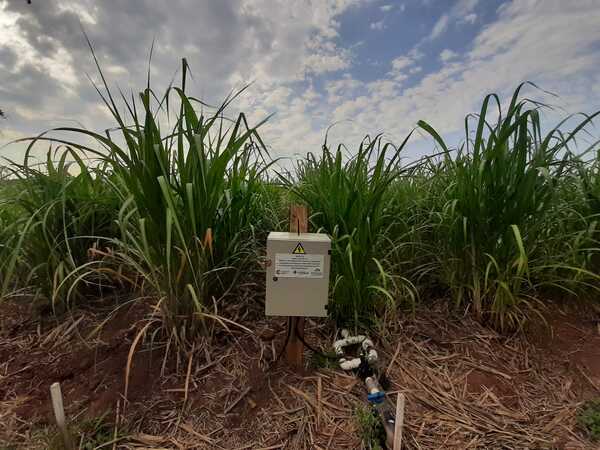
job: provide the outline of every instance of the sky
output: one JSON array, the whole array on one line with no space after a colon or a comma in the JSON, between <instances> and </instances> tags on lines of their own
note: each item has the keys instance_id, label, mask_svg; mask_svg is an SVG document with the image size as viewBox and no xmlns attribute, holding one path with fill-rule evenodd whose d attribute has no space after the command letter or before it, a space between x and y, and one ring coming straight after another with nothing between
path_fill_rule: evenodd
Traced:
<instances>
[{"instance_id":1,"label":"sky","mask_svg":"<svg viewBox=\"0 0 600 450\"><path fill-rule=\"evenodd\" d=\"M428 121L452 146L464 139L464 116L479 109L484 95L496 91L506 102L519 83L529 80L559 96L553 98L530 86L524 95L551 103L556 109L547 111L544 118L551 125L568 113L592 112L600 108L600 0L255 0L30 0L0 0L0 106L7 118L0 121L0 156L18 159L24 154L22 145L1 146L17 138L34 135L53 127L78 125L99 131L114 125L90 81L99 79L81 28L88 34L111 86L138 93L145 85L148 57L153 40L152 83L161 92L177 74L183 57L187 58L193 77L189 92L211 104L217 104L231 91L252 83L235 104L254 124L272 115L259 132L275 157L298 157L320 149L329 126L329 142L356 149L364 135L383 133L384 139L399 145L420 119ZM418 133L413 136L405 152L410 158L433 152L433 143Z\"/></svg>"}]
</instances>

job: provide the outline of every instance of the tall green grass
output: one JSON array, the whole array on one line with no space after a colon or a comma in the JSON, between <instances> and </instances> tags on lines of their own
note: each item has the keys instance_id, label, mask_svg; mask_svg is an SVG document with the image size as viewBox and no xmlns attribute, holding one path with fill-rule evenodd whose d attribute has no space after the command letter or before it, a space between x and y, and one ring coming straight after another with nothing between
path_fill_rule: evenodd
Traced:
<instances>
[{"instance_id":1,"label":"tall green grass","mask_svg":"<svg viewBox=\"0 0 600 450\"><path fill-rule=\"evenodd\" d=\"M89 167L76 151L70 148L48 151L45 163L33 165L30 155L26 153L24 165L13 164L14 175L22 189L13 202L22 210L22 225L15 234L19 236L15 249L19 254L18 272L27 273L36 287L35 297L50 304L54 310L67 308L69 302L83 299L87 290L93 295L98 295L102 277L95 276L91 277L80 276L80 269L90 262L89 250L103 241L117 236L116 215L119 208L119 200L101 169Z\"/></svg>"},{"instance_id":2,"label":"tall green grass","mask_svg":"<svg viewBox=\"0 0 600 450\"><path fill-rule=\"evenodd\" d=\"M169 86L164 95L158 96L151 87L149 77L146 89L136 97L115 99L98 63L102 84L97 91L115 120L115 128L105 135L79 128L62 128L58 131L71 133L82 138L93 138L103 150L99 151L72 142L68 143L82 151L92 152L103 162L125 191L125 197L117 219L121 236L110 243L116 248L115 256L121 264L126 264L144 280L142 285L159 297L159 304L167 326L182 344L195 334L209 332L206 317L214 318L217 305L229 292L239 274L254 267L256 248L254 234L257 229L268 228L271 218L264 206L263 199L269 193L264 189L262 178L269 166L265 148L255 127L250 127L243 113L230 120L226 115L226 110L240 92L231 95L217 108L211 108L187 94L186 85L190 70L183 59L181 86Z\"/></svg>"},{"instance_id":3,"label":"tall green grass","mask_svg":"<svg viewBox=\"0 0 600 450\"><path fill-rule=\"evenodd\" d=\"M585 219L587 227L576 230L582 233L580 240L581 246L584 250L585 263L587 268L594 273L600 274L600 150L595 146L591 147L593 158L590 160L583 160L580 157L577 162L577 174L581 189L583 200L578 211Z\"/></svg>"},{"instance_id":4,"label":"tall green grass","mask_svg":"<svg viewBox=\"0 0 600 450\"><path fill-rule=\"evenodd\" d=\"M400 162L400 153L408 138L397 148L390 144L383 144L380 135L374 139L365 138L355 154L345 154L343 145L332 151L326 141L320 155L310 154L296 165L297 183L288 182L290 190L310 207L313 228L329 233L332 238L332 302L329 307L329 313L336 321L356 326L367 323L387 305L394 304L398 294L412 294L410 283L399 275L391 273L386 255L396 244L390 234L395 228L399 219L396 210L388 207L392 185L402 173Z\"/></svg>"},{"instance_id":5,"label":"tall green grass","mask_svg":"<svg viewBox=\"0 0 600 450\"><path fill-rule=\"evenodd\" d=\"M439 253L436 224L439 220L439 213L444 203L443 194L449 182L446 172L439 170L439 166L434 158L425 157L405 167L405 175L396 179L393 183L386 202L387 208L392 211L396 219L386 238L389 244L385 256L392 268L392 273L401 274L417 287L416 291L428 295L437 288L435 274L439 273L439 264L436 257Z\"/></svg>"},{"instance_id":6,"label":"tall green grass","mask_svg":"<svg viewBox=\"0 0 600 450\"><path fill-rule=\"evenodd\" d=\"M447 155L439 167L440 175L449 183L440 193L445 200L442 208L435 211L439 269L442 284L451 289L456 303L471 305L477 315L503 329L519 327L524 320L527 310L534 310L539 299L536 295L536 286L543 284L559 285L563 280L558 273L570 273L575 277L586 268L565 266L554 249L547 246L552 241L548 235L550 212L559 199L561 182L567 173L571 154L569 147L593 117L586 118L570 132L561 131L561 124L544 134L538 105L520 97L521 85L515 92L506 111L502 111L500 99L494 94L485 97L473 131L469 116L465 121L465 143L453 157L440 136L430 125L421 120L419 126L432 135Z\"/></svg>"},{"instance_id":7,"label":"tall green grass","mask_svg":"<svg viewBox=\"0 0 600 450\"><path fill-rule=\"evenodd\" d=\"M242 276L261 271L258 262L267 231L282 228L286 203L300 201L309 205L313 229L330 234L333 240L330 315L338 323L358 327L371 325L403 301L414 305L421 292L445 295L458 308L469 308L482 320L504 330L517 328L557 291L571 299L600 290L599 270L600 166L597 143L584 155L578 155L575 139L585 131L595 116L586 116L569 131L567 120L548 130L542 122L541 105L521 97L521 85L505 108L496 94L485 97L479 114L465 119L465 143L454 153L431 125L421 120L418 126L432 136L443 152L405 166L400 159L410 135L397 146L367 137L354 152L341 145L334 149L327 144L296 163L295 170L273 182L273 163L255 126L249 125L243 112L230 118L227 113L241 91L231 94L215 108L188 94L189 67L183 59L179 86L170 85L161 96L149 84L136 96L114 95L97 62L101 82L97 92L114 119L114 127L104 133L74 127L56 129L72 137L58 139L44 133L30 140L24 164L10 166L19 189L2 189L10 183L0 183L0 279L3 295L16 287L29 285L56 308L97 293L98 286L124 279L141 293L156 298L165 329L184 347L196 336L210 334L213 324L222 322ZM60 147L39 166L32 165L29 155L35 145L49 141ZM102 248L100 260L89 257L90 248Z\"/></svg>"},{"instance_id":8,"label":"tall green grass","mask_svg":"<svg viewBox=\"0 0 600 450\"><path fill-rule=\"evenodd\" d=\"M5 167L0 167L0 300L14 289L18 284L15 278L15 267L19 256L16 250L21 217L19 213L18 207L15 203L19 188L17 180L9 179L10 170L3 170Z\"/></svg>"}]
</instances>

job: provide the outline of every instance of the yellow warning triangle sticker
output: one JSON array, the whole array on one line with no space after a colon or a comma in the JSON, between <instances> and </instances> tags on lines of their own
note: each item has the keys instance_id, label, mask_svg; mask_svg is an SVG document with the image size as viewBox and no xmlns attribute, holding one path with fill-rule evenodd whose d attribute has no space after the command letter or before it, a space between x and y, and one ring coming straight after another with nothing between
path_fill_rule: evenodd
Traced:
<instances>
[{"instance_id":1,"label":"yellow warning triangle sticker","mask_svg":"<svg viewBox=\"0 0 600 450\"><path fill-rule=\"evenodd\" d=\"M301 243L298 243L297 245L292 252L292 254L306 254L306 253Z\"/></svg>"}]
</instances>

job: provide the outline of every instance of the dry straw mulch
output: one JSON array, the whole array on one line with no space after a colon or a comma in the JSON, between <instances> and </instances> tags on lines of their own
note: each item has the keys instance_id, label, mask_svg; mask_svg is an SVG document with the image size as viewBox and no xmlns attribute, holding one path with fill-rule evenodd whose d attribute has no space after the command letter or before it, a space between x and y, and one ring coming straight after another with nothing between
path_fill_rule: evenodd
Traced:
<instances>
[{"instance_id":1,"label":"dry straw mulch","mask_svg":"<svg viewBox=\"0 0 600 450\"><path fill-rule=\"evenodd\" d=\"M597 448L584 438L576 426L576 411L581 402L599 394L600 368L593 363L600 360L600 338L595 324L573 314L561 316L559 311L552 312L551 333L540 328L510 337L502 336L467 318L449 318L447 311L427 309L391 322L375 337L383 368L391 382L389 397L394 402L396 392L403 392L407 398L403 442L408 449L490 449ZM256 332L253 336L236 327L217 337L217 343L201 345L192 353L162 367L162 376L151 379L136 378L136 383L148 383L147 395L125 401L121 391L115 398L119 408L110 412L117 439L104 448L153 449L362 449L354 411L367 400L364 388L357 379L334 368L307 369L304 373L295 373L281 363L266 371L286 333L278 320L255 320L242 322ZM22 419L28 393L23 391L9 359L0 363L0 442L11 442L19 448L43 448L43 435L53 428L37 418ZM59 363L70 343L66 337L58 347L47 339L51 329L37 334L26 328L0 340L0 351L26 345L32 349L44 345L53 364ZM327 325L308 321L306 338L316 345L329 346L333 338ZM84 418L89 407L85 400L70 398L72 417ZM128 332L117 336L129 343L133 338L135 325L123 323ZM75 381L87 375L74 373ZM78 333L71 331L73 340Z\"/></svg>"}]
</instances>

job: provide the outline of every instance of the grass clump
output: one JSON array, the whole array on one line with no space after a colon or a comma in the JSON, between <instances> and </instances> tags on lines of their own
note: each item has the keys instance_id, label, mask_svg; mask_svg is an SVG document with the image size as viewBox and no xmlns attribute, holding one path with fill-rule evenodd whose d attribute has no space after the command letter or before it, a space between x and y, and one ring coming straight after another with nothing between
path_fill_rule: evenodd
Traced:
<instances>
[{"instance_id":1,"label":"grass clump","mask_svg":"<svg viewBox=\"0 0 600 450\"><path fill-rule=\"evenodd\" d=\"M310 219L315 229L329 234L332 238L332 301L328 312L337 322L355 325L369 323L375 313L387 305L394 303L397 294L405 287L411 293L407 281L390 273L387 259L380 256L389 251L390 231L398 219L395 211L387 207L393 182L401 175L400 152L406 140L399 149L390 144L382 145L381 136L372 140L367 137L360 145L356 154L346 155L341 145L335 150L331 150L326 141L320 155L311 154L297 163L296 171L297 183L287 180L291 192L308 205L311 212Z\"/></svg>"},{"instance_id":2,"label":"grass clump","mask_svg":"<svg viewBox=\"0 0 600 450\"><path fill-rule=\"evenodd\" d=\"M600 273L600 150L596 150L594 154L594 158L588 161L579 161L578 168L578 172L581 182L581 188L584 200L582 207L582 214L585 218L588 225L587 230L587 236L586 259L587 267L594 273Z\"/></svg>"},{"instance_id":3,"label":"grass clump","mask_svg":"<svg viewBox=\"0 0 600 450\"><path fill-rule=\"evenodd\" d=\"M372 450L383 450L385 448L385 431L383 425L377 412L374 408L369 405L365 406L360 404L355 408L354 415L356 424L358 429L358 433L365 447L366 448Z\"/></svg>"},{"instance_id":4,"label":"grass clump","mask_svg":"<svg viewBox=\"0 0 600 450\"><path fill-rule=\"evenodd\" d=\"M97 296L103 279L99 272L81 274L81 269L90 264L89 251L101 241L115 237L118 231L115 220L119 207L119 200L100 169L89 167L72 148L48 152L46 163L33 166L27 152L24 165L17 166L14 174L20 181L23 190L16 198L16 203L23 212L23 223L18 250L20 254L19 271L28 272L36 288L36 297L55 309L64 309L70 300L81 300L87 292Z\"/></svg>"},{"instance_id":5,"label":"grass clump","mask_svg":"<svg viewBox=\"0 0 600 450\"><path fill-rule=\"evenodd\" d=\"M15 268L19 255L17 248L21 215L19 209L14 200L17 196L19 186L16 180L8 179L0 169L0 300L18 286L17 280L15 278Z\"/></svg>"},{"instance_id":6,"label":"grass clump","mask_svg":"<svg viewBox=\"0 0 600 450\"><path fill-rule=\"evenodd\" d=\"M127 434L125 429L115 430L115 426L107 420L107 414L99 416L80 421L69 426L69 430L71 434L74 445L78 450L93 450L101 448L110 448ZM49 428L45 437L48 450L65 450L63 434L54 428Z\"/></svg>"},{"instance_id":7,"label":"grass clump","mask_svg":"<svg viewBox=\"0 0 600 450\"><path fill-rule=\"evenodd\" d=\"M287 202L303 202L310 208L312 229L332 236L332 267L330 315L340 325L360 328L387 321L393 308L404 300L412 306L423 290L451 298L456 307L469 308L482 320L504 330L516 329L556 288L572 297L600 290L600 157L596 143L584 155L574 156L575 138L584 132L594 116L587 116L567 132L564 122L549 130L542 124L541 105L522 97L520 85L505 109L496 94L485 96L479 115L465 119L465 143L454 153L432 126L422 120L418 126L432 136L443 151L406 167L401 164L402 152L410 136L397 146L366 137L354 151L324 143L320 153L309 153L290 174L272 182L271 161L258 131L263 122L251 126L243 113L226 117L240 90L214 108L190 95L188 89L189 67L183 59L179 85L171 84L161 95L151 87L150 73L145 88L136 96L117 95L110 88L94 55L102 83L96 88L116 125L105 133L67 126L53 130L70 139L54 138L44 133L32 139L22 165L12 164L8 172L20 180L0 180L0 296L18 287L30 287L56 309L100 292L103 285L124 278L142 294L154 296L165 327L178 344L189 345L197 335L210 335L215 323L224 324L220 312L226 310L239 278L260 269L258 262L267 231L281 228ZM28 158L35 143L51 141L58 147L39 167ZM104 248L100 260L90 258L90 249ZM20 189L6 189L16 181Z\"/></svg>"},{"instance_id":8,"label":"grass clump","mask_svg":"<svg viewBox=\"0 0 600 450\"><path fill-rule=\"evenodd\" d=\"M520 97L521 85L515 92L506 112L502 111L500 99L494 94L486 96L477 119L474 137L471 133L469 116L466 121L465 142L453 157L438 133L423 120L418 125L433 136L447 154L440 167L449 181L442 193L445 202L441 210L436 211L437 245L440 250L438 258L442 283L450 288L457 304L468 303L479 317L488 320L501 329L519 328L526 316L525 311L536 306L535 288L542 284L560 285L564 272L577 273L584 269L577 267L566 267L552 257L557 256L547 236L549 213L559 194L559 185L568 168L569 147L577 134L592 120L588 117L569 133L563 133L558 126L543 135L538 105Z\"/></svg>"},{"instance_id":9,"label":"grass clump","mask_svg":"<svg viewBox=\"0 0 600 450\"><path fill-rule=\"evenodd\" d=\"M145 280L141 283L157 294L167 329L174 330L179 343L184 343L197 333L209 334L206 317L213 318L218 301L228 294L241 271L248 270L255 261L255 231L269 227L271 217L264 205L269 193L264 187L263 176L270 164L266 160L266 151L255 127L249 126L243 113L231 120L225 116L225 111L239 93L229 96L219 108L213 109L187 94L186 89L189 67L183 60L181 86L170 86L161 97L150 88L150 76L146 88L137 99L121 98L127 114L123 115L98 65L103 87L97 91L116 122L116 127L105 135L79 128L59 128L60 132L70 132L82 138L93 138L104 150L98 151L74 142L67 143L81 151L94 153L114 178L116 185L123 187L123 204L114 218L119 224L119 237L109 242L117 249L114 256Z\"/></svg>"},{"instance_id":10,"label":"grass clump","mask_svg":"<svg viewBox=\"0 0 600 450\"><path fill-rule=\"evenodd\" d=\"M586 433L592 441L596 441L600 440L600 399L596 399L584 403L577 413L577 423Z\"/></svg>"}]
</instances>

